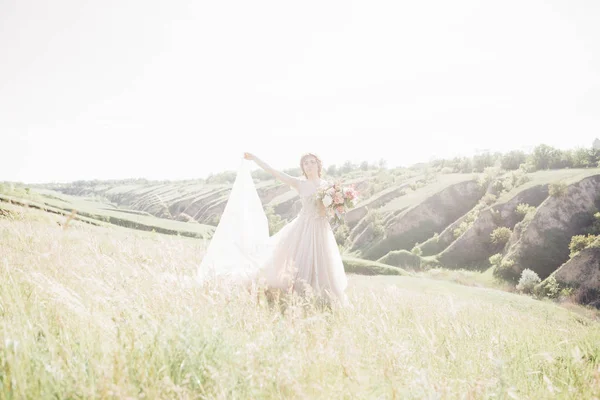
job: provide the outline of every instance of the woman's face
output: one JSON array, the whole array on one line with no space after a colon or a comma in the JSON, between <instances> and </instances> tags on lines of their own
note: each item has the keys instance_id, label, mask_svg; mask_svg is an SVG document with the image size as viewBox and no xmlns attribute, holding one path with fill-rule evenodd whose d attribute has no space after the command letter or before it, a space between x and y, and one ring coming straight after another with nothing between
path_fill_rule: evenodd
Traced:
<instances>
[{"instance_id":1,"label":"woman's face","mask_svg":"<svg viewBox=\"0 0 600 400\"><path fill-rule=\"evenodd\" d=\"M302 167L304 171L305 174L309 177L318 175L318 163L315 157L313 156L308 156L303 159L302 163Z\"/></svg>"}]
</instances>

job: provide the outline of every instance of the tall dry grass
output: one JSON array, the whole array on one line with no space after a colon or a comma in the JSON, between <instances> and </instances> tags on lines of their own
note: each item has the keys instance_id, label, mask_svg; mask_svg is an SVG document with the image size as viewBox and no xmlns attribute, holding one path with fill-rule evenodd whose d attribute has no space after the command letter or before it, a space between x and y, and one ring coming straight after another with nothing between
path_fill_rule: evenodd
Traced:
<instances>
[{"instance_id":1,"label":"tall dry grass","mask_svg":"<svg viewBox=\"0 0 600 400\"><path fill-rule=\"evenodd\" d=\"M202 257L203 243L197 240L86 226L74 221L64 230L53 217L16 210L0 218L0 398L158 398L173 399L206 398L240 399L251 398L446 398L469 399L492 398L592 398L600 396L600 325L554 305L503 292L414 277L350 277L349 296L352 308L316 309L298 299L283 307L272 306L254 293L196 286L191 279Z\"/></svg>"}]
</instances>

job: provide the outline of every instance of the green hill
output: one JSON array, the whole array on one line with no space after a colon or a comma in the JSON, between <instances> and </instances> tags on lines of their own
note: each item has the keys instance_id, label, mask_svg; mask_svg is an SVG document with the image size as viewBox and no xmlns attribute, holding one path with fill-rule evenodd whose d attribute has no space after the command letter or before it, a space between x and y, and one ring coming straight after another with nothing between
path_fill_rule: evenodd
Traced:
<instances>
[{"instance_id":1,"label":"green hill","mask_svg":"<svg viewBox=\"0 0 600 400\"><path fill-rule=\"evenodd\" d=\"M557 150L541 144L529 155L518 152L478 155L472 158L437 160L407 168L390 169L365 163L325 169L325 179L355 184L361 195L357 206L347 214L347 224L336 231L336 239L345 258L369 261L373 266L382 261L394 267L415 271L436 267L482 271L493 268L495 276L515 286L525 269L533 270L543 281L569 259L571 238L591 231L595 213L600 210L600 168L595 167L600 161L600 149ZM204 180L173 182L151 182L143 180L102 182L96 181L41 185L27 189L1 190L6 198L24 199L44 208L66 213L77 210L77 217L139 229L209 239L218 223L228 198L235 172L229 171ZM259 195L268 212L272 232L296 216L300 208L299 199L294 191L264 174L255 173L255 181ZM587 282L584 274L576 274L586 283L585 292L600 293L600 281ZM570 281L561 288L577 294L581 285Z\"/></svg>"}]
</instances>

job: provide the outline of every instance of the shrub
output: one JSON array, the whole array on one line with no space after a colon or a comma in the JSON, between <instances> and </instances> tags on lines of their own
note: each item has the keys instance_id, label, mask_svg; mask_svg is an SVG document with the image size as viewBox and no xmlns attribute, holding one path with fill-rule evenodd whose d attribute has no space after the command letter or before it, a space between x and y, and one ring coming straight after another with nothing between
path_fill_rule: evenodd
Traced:
<instances>
[{"instance_id":1,"label":"shrub","mask_svg":"<svg viewBox=\"0 0 600 400\"><path fill-rule=\"evenodd\" d=\"M543 286L544 295L550 298L554 298L558 297L560 290L560 289L559 285L554 276L555 275L551 275L545 282L542 286Z\"/></svg>"},{"instance_id":2,"label":"shrub","mask_svg":"<svg viewBox=\"0 0 600 400\"><path fill-rule=\"evenodd\" d=\"M343 262L346 273L351 273L365 275L406 275L407 273L402 269L369 260L356 259L348 257L344 257Z\"/></svg>"},{"instance_id":3,"label":"shrub","mask_svg":"<svg viewBox=\"0 0 600 400\"><path fill-rule=\"evenodd\" d=\"M377 220L375 221L369 222L368 225L367 225L376 237L383 236L385 233L385 229L381 220Z\"/></svg>"},{"instance_id":4,"label":"shrub","mask_svg":"<svg viewBox=\"0 0 600 400\"><path fill-rule=\"evenodd\" d=\"M589 234L587 235L577 235L572 237L569 245L570 255L571 259L573 257L582 250L592 245L598 237L594 235Z\"/></svg>"},{"instance_id":5,"label":"shrub","mask_svg":"<svg viewBox=\"0 0 600 400\"><path fill-rule=\"evenodd\" d=\"M486 193L480 201L481 201L481 203L487 206L491 205L495 203L497 199L497 196L491 193Z\"/></svg>"},{"instance_id":6,"label":"shrub","mask_svg":"<svg viewBox=\"0 0 600 400\"><path fill-rule=\"evenodd\" d=\"M470 225L468 222L464 221L458 226L458 227L454 229L453 234L455 239L459 237L463 234L469 229Z\"/></svg>"},{"instance_id":7,"label":"shrub","mask_svg":"<svg viewBox=\"0 0 600 400\"><path fill-rule=\"evenodd\" d=\"M589 149L583 148L577 148L572 151L571 159L572 157L572 163L573 167L578 168L586 168L593 164L591 158L592 155Z\"/></svg>"},{"instance_id":8,"label":"shrub","mask_svg":"<svg viewBox=\"0 0 600 400\"><path fill-rule=\"evenodd\" d=\"M367 208L367 213L365 217L364 217L366 221L370 223L373 222L380 220L381 220L381 216L378 210L369 208Z\"/></svg>"},{"instance_id":9,"label":"shrub","mask_svg":"<svg viewBox=\"0 0 600 400\"><path fill-rule=\"evenodd\" d=\"M481 189L487 189L490 183L494 182L494 180L500 173L500 169L498 168L492 167L488 167L483 170L483 174L480 175L477 179L477 183Z\"/></svg>"},{"instance_id":10,"label":"shrub","mask_svg":"<svg viewBox=\"0 0 600 400\"><path fill-rule=\"evenodd\" d=\"M483 174L478 177L477 181L479 188L483 189L487 189L487 188L491 182L492 182L493 178L490 174Z\"/></svg>"},{"instance_id":11,"label":"shrub","mask_svg":"<svg viewBox=\"0 0 600 400\"><path fill-rule=\"evenodd\" d=\"M573 288L569 287L568 288L564 288L560 290L560 294L558 295L561 297L567 298L571 296L573 292Z\"/></svg>"},{"instance_id":12,"label":"shrub","mask_svg":"<svg viewBox=\"0 0 600 400\"><path fill-rule=\"evenodd\" d=\"M524 269L522 273L518 283L516 289L524 293L531 293L534 287L541 282L540 278L534 271L529 269Z\"/></svg>"},{"instance_id":13,"label":"shrub","mask_svg":"<svg viewBox=\"0 0 600 400\"><path fill-rule=\"evenodd\" d=\"M588 233L594 235L600 235L600 212L596 212L593 217L593 221L592 226L588 229Z\"/></svg>"},{"instance_id":14,"label":"shrub","mask_svg":"<svg viewBox=\"0 0 600 400\"><path fill-rule=\"evenodd\" d=\"M409 187L411 190L415 191L425 186L426 186L427 183L423 180L419 180L419 181L410 184Z\"/></svg>"},{"instance_id":15,"label":"shrub","mask_svg":"<svg viewBox=\"0 0 600 400\"><path fill-rule=\"evenodd\" d=\"M557 150L557 154L556 158L550 168L571 168L574 166L573 161L573 152L570 150L565 150L563 151Z\"/></svg>"},{"instance_id":16,"label":"shrub","mask_svg":"<svg viewBox=\"0 0 600 400\"><path fill-rule=\"evenodd\" d=\"M542 144L535 147L530 157L531 162L538 170L552 168L556 168L560 164L560 160L562 156L562 152L558 149L552 147L545 144Z\"/></svg>"},{"instance_id":17,"label":"shrub","mask_svg":"<svg viewBox=\"0 0 600 400\"><path fill-rule=\"evenodd\" d=\"M456 169L459 171L457 172L466 173L473 171L473 167L471 159L467 157L465 157L461 158L455 159L456 163Z\"/></svg>"},{"instance_id":18,"label":"shrub","mask_svg":"<svg viewBox=\"0 0 600 400\"><path fill-rule=\"evenodd\" d=\"M501 265L500 263L501 269L506 270L510 269L513 265L514 267L514 260L509 259L503 260L502 259Z\"/></svg>"},{"instance_id":19,"label":"shrub","mask_svg":"<svg viewBox=\"0 0 600 400\"><path fill-rule=\"evenodd\" d=\"M385 229L381 221L375 221L370 224L373 235L377 238L383 237L385 234Z\"/></svg>"},{"instance_id":20,"label":"shrub","mask_svg":"<svg viewBox=\"0 0 600 400\"><path fill-rule=\"evenodd\" d=\"M267 172L261 169L259 169L251 172L251 174L253 178L259 181L267 181L273 179L272 175L271 175Z\"/></svg>"},{"instance_id":21,"label":"shrub","mask_svg":"<svg viewBox=\"0 0 600 400\"><path fill-rule=\"evenodd\" d=\"M490 238L492 243L498 245L503 245L508 242L512 233L511 229L507 227L498 227L490 234Z\"/></svg>"},{"instance_id":22,"label":"shrub","mask_svg":"<svg viewBox=\"0 0 600 400\"><path fill-rule=\"evenodd\" d=\"M378 211L373 209L369 209L365 218L367 222L369 227L375 238L382 238L385 234L385 229L382 216Z\"/></svg>"},{"instance_id":23,"label":"shrub","mask_svg":"<svg viewBox=\"0 0 600 400\"><path fill-rule=\"evenodd\" d=\"M418 256L422 256L423 253L421 248L419 246L418 248L419 244L420 243L416 243L412 250L411 249L411 253Z\"/></svg>"},{"instance_id":24,"label":"shrub","mask_svg":"<svg viewBox=\"0 0 600 400\"><path fill-rule=\"evenodd\" d=\"M511 270L514 265L514 261L510 259L502 259L502 255L499 253L489 258L491 264L494 266L493 275L497 278L508 279L512 275Z\"/></svg>"},{"instance_id":25,"label":"shrub","mask_svg":"<svg viewBox=\"0 0 600 400\"><path fill-rule=\"evenodd\" d=\"M567 190L567 185L563 182L557 182L555 183L551 183L549 186L549 192L550 196L555 197L560 197L565 195Z\"/></svg>"},{"instance_id":26,"label":"shrub","mask_svg":"<svg viewBox=\"0 0 600 400\"><path fill-rule=\"evenodd\" d=\"M521 164L526 161L526 154L522 151L512 151L502 156L501 161L501 168L508 170L515 170L519 168Z\"/></svg>"},{"instance_id":27,"label":"shrub","mask_svg":"<svg viewBox=\"0 0 600 400\"><path fill-rule=\"evenodd\" d=\"M477 172L481 172L485 171L485 169L493 166L495 161L493 155L487 152L480 154L474 155L472 158L473 169Z\"/></svg>"},{"instance_id":28,"label":"shrub","mask_svg":"<svg viewBox=\"0 0 600 400\"><path fill-rule=\"evenodd\" d=\"M531 162L527 161L529 162L524 163L519 166L519 171L521 171L524 173L531 173L536 171L536 169L535 165Z\"/></svg>"},{"instance_id":29,"label":"shrub","mask_svg":"<svg viewBox=\"0 0 600 400\"><path fill-rule=\"evenodd\" d=\"M515 210L518 215L524 217L528 214L530 213L534 213L536 209L536 207L528 205L527 203L519 203L516 208Z\"/></svg>"},{"instance_id":30,"label":"shrub","mask_svg":"<svg viewBox=\"0 0 600 400\"><path fill-rule=\"evenodd\" d=\"M207 177L206 182L206 183L211 184L232 184L235 180L237 173L236 171L227 171L217 174L212 174Z\"/></svg>"},{"instance_id":31,"label":"shrub","mask_svg":"<svg viewBox=\"0 0 600 400\"><path fill-rule=\"evenodd\" d=\"M454 229L453 234L455 239L459 237L469 229L477 219L480 209L480 205L483 203L479 203L476 207L467 214L465 218L458 227Z\"/></svg>"},{"instance_id":32,"label":"shrub","mask_svg":"<svg viewBox=\"0 0 600 400\"><path fill-rule=\"evenodd\" d=\"M491 265L496 267L500 266L500 265L502 261L502 255L501 253L497 253L490 257L489 256L489 261Z\"/></svg>"},{"instance_id":33,"label":"shrub","mask_svg":"<svg viewBox=\"0 0 600 400\"><path fill-rule=\"evenodd\" d=\"M503 191L506 192L510 191L511 190L515 187L513 180L512 176L513 175L505 177L502 181Z\"/></svg>"},{"instance_id":34,"label":"shrub","mask_svg":"<svg viewBox=\"0 0 600 400\"><path fill-rule=\"evenodd\" d=\"M344 223L343 225L339 226L336 230L334 235L337 243L339 244L337 245L343 245L348 237L350 232L349 227Z\"/></svg>"},{"instance_id":35,"label":"shrub","mask_svg":"<svg viewBox=\"0 0 600 400\"><path fill-rule=\"evenodd\" d=\"M421 257L406 250L399 250L397 251L391 251L382 258L377 261L381 263L398 267L407 267L420 268L421 264Z\"/></svg>"},{"instance_id":36,"label":"shrub","mask_svg":"<svg viewBox=\"0 0 600 400\"><path fill-rule=\"evenodd\" d=\"M528 176L526 171L522 170L518 170L510 173L510 175L506 178L505 179L506 182L505 186L511 185L513 187L518 187L526 183L532 179Z\"/></svg>"},{"instance_id":37,"label":"shrub","mask_svg":"<svg viewBox=\"0 0 600 400\"><path fill-rule=\"evenodd\" d=\"M501 179L495 179L492 185L492 190L499 194L503 192L505 188L504 183L505 182ZM507 189L507 191L509 190L511 189Z\"/></svg>"}]
</instances>

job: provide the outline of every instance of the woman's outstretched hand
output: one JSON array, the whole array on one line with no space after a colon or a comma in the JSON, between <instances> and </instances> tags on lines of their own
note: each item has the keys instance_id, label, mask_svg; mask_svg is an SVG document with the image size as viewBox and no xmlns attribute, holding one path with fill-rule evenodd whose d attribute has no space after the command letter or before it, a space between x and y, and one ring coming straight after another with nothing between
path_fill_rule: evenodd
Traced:
<instances>
[{"instance_id":1,"label":"woman's outstretched hand","mask_svg":"<svg viewBox=\"0 0 600 400\"><path fill-rule=\"evenodd\" d=\"M278 171L273 168L255 155L251 153L245 152L244 155L244 159L254 161L258 166L271 175L277 179L287 184L292 187L297 189L298 185L299 179L291 176L283 172Z\"/></svg>"}]
</instances>

